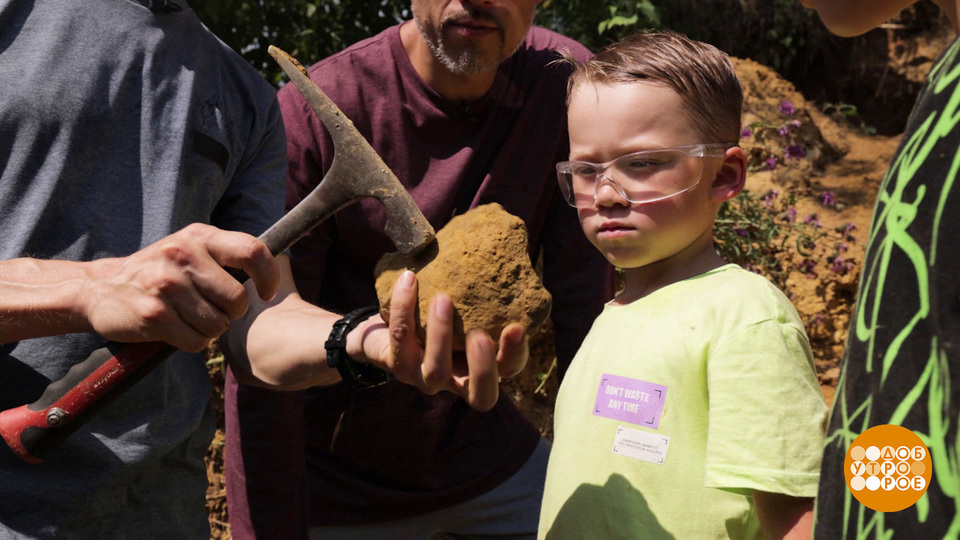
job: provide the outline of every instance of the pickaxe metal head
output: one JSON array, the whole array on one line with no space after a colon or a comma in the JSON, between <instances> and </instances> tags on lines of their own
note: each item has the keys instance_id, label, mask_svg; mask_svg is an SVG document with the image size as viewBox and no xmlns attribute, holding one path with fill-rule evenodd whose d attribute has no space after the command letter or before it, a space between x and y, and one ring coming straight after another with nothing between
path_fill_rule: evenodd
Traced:
<instances>
[{"instance_id":1,"label":"pickaxe metal head","mask_svg":"<svg viewBox=\"0 0 960 540\"><path fill-rule=\"evenodd\" d=\"M314 226L342 208L363 197L374 197L382 203L386 211L385 232L399 251L406 255L418 252L430 244L436 233L400 182L382 159L339 108L310 80L306 71L296 59L274 46L270 46L268 50L303 96L305 100L327 129L334 144L335 154L330 168L319 185L280 221L260 236L275 255L285 250Z\"/></svg>"}]
</instances>

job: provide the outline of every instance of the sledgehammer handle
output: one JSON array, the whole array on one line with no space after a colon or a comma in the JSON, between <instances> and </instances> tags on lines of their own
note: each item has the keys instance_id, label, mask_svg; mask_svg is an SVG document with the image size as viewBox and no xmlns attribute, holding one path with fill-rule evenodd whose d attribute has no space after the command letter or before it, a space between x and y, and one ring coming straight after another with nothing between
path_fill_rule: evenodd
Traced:
<instances>
[{"instance_id":1,"label":"sledgehammer handle","mask_svg":"<svg viewBox=\"0 0 960 540\"><path fill-rule=\"evenodd\" d=\"M335 154L330 170L316 188L295 207L260 236L273 255L279 255L314 227L341 209L364 197L376 197L385 207L387 216L386 233L401 253L408 254L416 253L434 241L434 231L398 180L348 118L310 81L302 67L284 52L271 46L270 51L326 127L334 142ZM0 412L0 436L18 456L28 462L39 463L100 409L134 384L177 350L162 342L124 344L110 342L70 369L64 377L50 384L37 402ZM240 270L227 269L241 283L247 280L246 274Z\"/></svg>"}]
</instances>

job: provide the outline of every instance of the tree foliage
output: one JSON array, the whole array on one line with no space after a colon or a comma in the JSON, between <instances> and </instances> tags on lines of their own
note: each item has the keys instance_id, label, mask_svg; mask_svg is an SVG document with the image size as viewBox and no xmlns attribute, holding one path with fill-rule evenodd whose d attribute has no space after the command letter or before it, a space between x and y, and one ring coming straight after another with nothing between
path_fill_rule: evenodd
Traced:
<instances>
[{"instance_id":1,"label":"tree foliage","mask_svg":"<svg viewBox=\"0 0 960 540\"><path fill-rule=\"evenodd\" d=\"M880 80L863 75L868 55L881 56L872 60L873 64L886 62L887 38L881 29L856 39L842 39L828 33L814 13L795 0L541 0L535 23L577 40L595 51L635 30L652 30L669 28L714 45L732 56L748 58L771 67L793 83L809 98L822 102L848 102L858 106L865 116L886 118L892 106L877 90L884 84L907 96L893 95L893 99L911 99L915 92L909 83L901 90L885 73ZM267 52L267 45L275 44L308 65L410 17L410 0L192 0L192 7L212 31L241 54L269 80L278 85L284 76ZM929 0L909 6L898 19L899 27L924 29L944 18ZM890 117L891 125L900 130L905 119Z\"/></svg>"},{"instance_id":2,"label":"tree foliage","mask_svg":"<svg viewBox=\"0 0 960 540\"><path fill-rule=\"evenodd\" d=\"M307 65L341 50L352 44L410 17L408 0L195 0L190 4L198 16L217 36L241 54L269 80L277 84L282 79L281 71L266 50L269 45L277 46Z\"/></svg>"},{"instance_id":3,"label":"tree foliage","mask_svg":"<svg viewBox=\"0 0 960 540\"><path fill-rule=\"evenodd\" d=\"M660 29L668 27L713 44L732 55L749 57L781 70L796 62L801 51L809 54L811 47L829 47L831 39L810 11L803 8L794 0L543 0L538 7L536 23L577 40L594 51L635 29ZM192 6L202 21L231 47L238 51L269 79L277 83L282 76L267 52L267 45L276 45L308 64L332 54L391 25L411 17L408 0L194 0Z\"/></svg>"},{"instance_id":4,"label":"tree foliage","mask_svg":"<svg viewBox=\"0 0 960 540\"><path fill-rule=\"evenodd\" d=\"M216 35L241 54L268 79L276 83L282 79L281 72L267 52L268 45L274 45L293 55L303 63L309 64L337 52L398 22L411 18L409 0L193 0L191 6L200 18ZM658 26L657 9L651 0L542 0L534 23L552 29L577 40L593 50L615 40L634 27L653 28Z\"/></svg>"}]
</instances>

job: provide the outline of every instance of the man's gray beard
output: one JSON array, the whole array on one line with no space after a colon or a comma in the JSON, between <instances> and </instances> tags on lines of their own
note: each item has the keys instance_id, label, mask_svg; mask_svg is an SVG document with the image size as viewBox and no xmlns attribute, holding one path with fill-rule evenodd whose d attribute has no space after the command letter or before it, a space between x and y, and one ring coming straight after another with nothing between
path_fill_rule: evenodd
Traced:
<instances>
[{"instance_id":1,"label":"man's gray beard","mask_svg":"<svg viewBox=\"0 0 960 540\"><path fill-rule=\"evenodd\" d=\"M505 46L503 33L500 31L501 45L501 51L493 61L485 61L480 53L475 50L469 49L464 50L456 57L447 51L441 38L434 39L427 33L419 20L415 18L417 26L424 40L436 58L440 61L442 65L455 74L464 76L479 75L496 69L505 58L504 51ZM441 23L441 35L443 29Z\"/></svg>"}]
</instances>

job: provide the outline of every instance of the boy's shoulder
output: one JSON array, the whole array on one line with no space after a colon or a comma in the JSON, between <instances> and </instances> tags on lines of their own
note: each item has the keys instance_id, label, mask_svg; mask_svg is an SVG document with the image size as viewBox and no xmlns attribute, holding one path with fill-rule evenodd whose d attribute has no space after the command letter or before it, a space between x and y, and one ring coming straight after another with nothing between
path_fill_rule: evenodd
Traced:
<instances>
[{"instance_id":1,"label":"boy's shoulder","mask_svg":"<svg viewBox=\"0 0 960 540\"><path fill-rule=\"evenodd\" d=\"M692 280L697 288L697 296L702 299L704 308L708 306L726 316L736 316L748 319L773 319L783 322L802 325L799 315L791 302L783 292L767 278L745 269L735 264L727 264L716 269L698 276Z\"/></svg>"},{"instance_id":2,"label":"boy's shoulder","mask_svg":"<svg viewBox=\"0 0 960 540\"><path fill-rule=\"evenodd\" d=\"M729 263L695 277L694 280L702 280L701 286L713 289L716 297L743 297L748 292L753 293L753 297L762 298L766 295L772 295L776 297L785 297L782 291L767 278L745 269L735 263Z\"/></svg>"}]
</instances>

